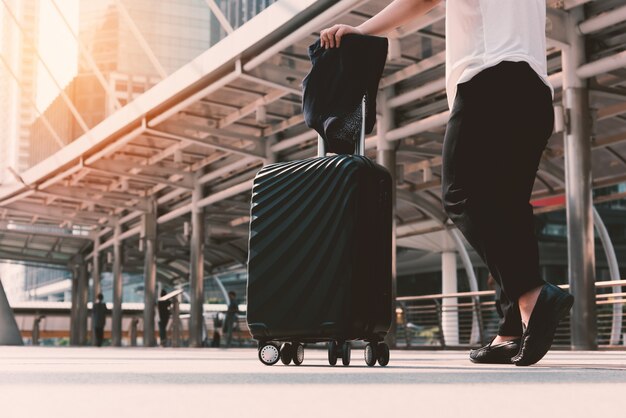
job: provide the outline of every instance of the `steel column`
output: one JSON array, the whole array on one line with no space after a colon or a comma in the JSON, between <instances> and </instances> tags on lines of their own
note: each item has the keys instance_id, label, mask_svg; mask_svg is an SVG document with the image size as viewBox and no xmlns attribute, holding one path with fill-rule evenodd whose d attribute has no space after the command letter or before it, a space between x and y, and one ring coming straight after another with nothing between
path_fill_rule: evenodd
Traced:
<instances>
[{"instance_id":1,"label":"steel column","mask_svg":"<svg viewBox=\"0 0 626 418\"><path fill-rule=\"evenodd\" d=\"M617 258L613 244L607 229L597 209L593 206L594 225L600 239L606 256L610 275L610 280L616 281L620 280L619 264ZM613 314L610 340L609 345L618 345L622 335L623 313L623 305L617 302L613 304ZM617 294L621 293L622 286L613 286L613 292Z\"/></svg>"},{"instance_id":2,"label":"steel column","mask_svg":"<svg viewBox=\"0 0 626 418\"><path fill-rule=\"evenodd\" d=\"M203 281L204 269L204 210L199 204L203 197L203 189L202 185L196 178L196 184L192 194L191 221L190 260L190 300L189 345L193 347L202 347L202 342L203 311L204 291Z\"/></svg>"},{"instance_id":3,"label":"steel column","mask_svg":"<svg viewBox=\"0 0 626 418\"><path fill-rule=\"evenodd\" d=\"M392 264L392 286L391 290L392 300L392 324L387 337L387 342L390 347L396 347L396 332L397 328L396 319L397 277L396 266L397 262L396 251L396 152L396 143L390 142L387 138L387 134L393 127L393 109L389 106L388 101L393 95L394 91L394 87L389 87L379 92L378 105L381 113L378 117L377 124L377 162L389 170L392 178L392 246L391 250Z\"/></svg>"},{"instance_id":4,"label":"steel column","mask_svg":"<svg viewBox=\"0 0 626 418\"><path fill-rule=\"evenodd\" d=\"M92 279L93 292L92 293L92 306L96 303L98 294L101 293L101 282L100 271L101 267L100 262L100 238L98 233L95 234L93 255L91 263L92 267L91 271ZM95 323L91 320L91 327L92 331L91 333L92 345L95 345L96 341L95 332Z\"/></svg>"},{"instance_id":5,"label":"steel column","mask_svg":"<svg viewBox=\"0 0 626 418\"><path fill-rule=\"evenodd\" d=\"M117 347L121 346L122 332L122 292L123 288L122 273L122 244L120 236L121 234L121 226L118 221L114 227L113 260L113 299L112 322L112 345Z\"/></svg>"},{"instance_id":6,"label":"steel column","mask_svg":"<svg viewBox=\"0 0 626 418\"><path fill-rule=\"evenodd\" d=\"M584 19L584 13L581 7L571 11L567 23L568 47L564 47L562 52L564 104L567 116L567 127L564 140L565 150L566 203L567 215L569 280L571 291L575 298L571 319L572 349L591 350L597 348L597 335L595 293L595 268L594 239L592 207L591 146L590 126L591 122L586 82L577 75L576 69L585 62L584 37L577 32L578 24Z\"/></svg>"},{"instance_id":7,"label":"steel column","mask_svg":"<svg viewBox=\"0 0 626 418\"><path fill-rule=\"evenodd\" d=\"M69 267L72 273L71 292L70 324L70 345L75 346L79 344L79 340L78 336L79 332L78 321L78 292L79 294L78 286L79 278L78 269L77 265L72 262Z\"/></svg>"},{"instance_id":8,"label":"steel column","mask_svg":"<svg viewBox=\"0 0 626 418\"><path fill-rule=\"evenodd\" d=\"M157 234L156 209L153 200L150 211L142 216L142 237L144 244L145 257L144 266L144 305L143 332L143 345L147 347L156 346L155 331L156 273L156 244Z\"/></svg>"},{"instance_id":9,"label":"steel column","mask_svg":"<svg viewBox=\"0 0 626 418\"><path fill-rule=\"evenodd\" d=\"M77 269L77 277L78 281L77 286L77 331L78 345L86 345L88 337L88 292L89 288L86 264L81 256Z\"/></svg>"},{"instance_id":10,"label":"steel column","mask_svg":"<svg viewBox=\"0 0 626 418\"><path fill-rule=\"evenodd\" d=\"M453 346L459 344L459 331L458 298L444 297L442 300L442 330L446 344ZM457 279L457 269L456 252L452 251L445 251L441 253L442 267L442 294L445 295L458 292Z\"/></svg>"},{"instance_id":11,"label":"steel column","mask_svg":"<svg viewBox=\"0 0 626 418\"><path fill-rule=\"evenodd\" d=\"M171 344L172 347L180 347L181 343L181 331L182 329L180 317L180 304L179 300L181 296L177 294L172 300L172 312L171 319L172 323L171 327L172 331Z\"/></svg>"},{"instance_id":12,"label":"steel column","mask_svg":"<svg viewBox=\"0 0 626 418\"><path fill-rule=\"evenodd\" d=\"M469 254L461 238L461 234L459 230L455 228L449 229L449 234L453 241L458 252L465 270L468 277L468 284L471 292L477 292L479 291L477 279L473 267ZM475 344L479 343L482 345L484 341L484 332L482 324L482 317L480 299L477 295L472 298L474 306L472 321L472 330L470 338L470 344Z\"/></svg>"}]
</instances>

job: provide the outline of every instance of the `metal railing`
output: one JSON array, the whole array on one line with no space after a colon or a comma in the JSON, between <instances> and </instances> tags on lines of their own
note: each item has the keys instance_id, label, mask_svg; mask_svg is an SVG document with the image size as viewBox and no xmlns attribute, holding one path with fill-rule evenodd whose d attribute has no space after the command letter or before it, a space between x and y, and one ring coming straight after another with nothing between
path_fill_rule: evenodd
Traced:
<instances>
[{"instance_id":1,"label":"metal railing","mask_svg":"<svg viewBox=\"0 0 626 418\"><path fill-rule=\"evenodd\" d=\"M478 346L488 342L496 335L499 324L499 318L496 308L494 291L478 291L443 295L441 294L398 298L397 313L397 346L412 347L467 347ZM597 336L598 346L604 348L625 346L624 332L626 295L624 291L626 280L596 282ZM571 342L569 314L560 324L555 335L554 347L569 347ZM561 288L566 289L570 287L565 285Z\"/></svg>"},{"instance_id":2,"label":"metal railing","mask_svg":"<svg viewBox=\"0 0 626 418\"><path fill-rule=\"evenodd\" d=\"M499 319L496 309L494 291L480 291L444 295L440 294L398 298L396 314L398 347L416 348L425 347L438 348L461 347L475 347L490 340L497 332ZM625 347L625 328L626 280L599 282L595 283L598 334L597 341L600 348ZM42 338L65 338L69 336L69 303L56 304L47 302L35 304L21 304L15 309L20 329L25 337L36 341ZM137 340L143 336L142 320L143 304L124 304L124 319L125 341L131 345L138 344ZM204 305L204 331L207 344L211 343L215 331L221 332L223 322L214 320L217 313L223 317L228 305L222 304ZM251 346L255 344L249 333L245 318L246 306L242 304L233 336L233 346ZM180 304L182 319L176 331L171 320L168 329L168 340L175 345L184 345L188 334L185 314L189 309L188 304ZM568 316L560 324L555 337L554 346L564 348L570 348L570 325ZM44 314L43 327L41 321Z\"/></svg>"}]
</instances>

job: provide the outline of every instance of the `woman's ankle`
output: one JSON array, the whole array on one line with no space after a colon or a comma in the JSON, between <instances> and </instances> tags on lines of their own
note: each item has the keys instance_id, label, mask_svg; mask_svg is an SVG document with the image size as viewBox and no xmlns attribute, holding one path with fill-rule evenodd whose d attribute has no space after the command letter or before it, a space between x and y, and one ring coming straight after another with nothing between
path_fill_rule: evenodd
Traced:
<instances>
[{"instance_id":1,"label":"woman's ankle","mask_svg":"<svg viewBox=\"0 0 626 418\"><path fill-rule=\"evenodd\" d=\"M492 340L492 345L494 345L504 343L508 341L511 341L515 340L519 338L519 336L503 336L497 335L493 341Z\"/></svg>"},{"instance_id":2,"label":"woman's ankle","mask_svg":"<svg viewBox=\"0 0 626 418\"><path fill-rule=\"evenodd\" d=\"M533 310L535 306L542 288L544 286L539 286L527 292L520 296L518 300L518 304L522 321L525 327L527 327Z\"/></svg>"}]
</instances>

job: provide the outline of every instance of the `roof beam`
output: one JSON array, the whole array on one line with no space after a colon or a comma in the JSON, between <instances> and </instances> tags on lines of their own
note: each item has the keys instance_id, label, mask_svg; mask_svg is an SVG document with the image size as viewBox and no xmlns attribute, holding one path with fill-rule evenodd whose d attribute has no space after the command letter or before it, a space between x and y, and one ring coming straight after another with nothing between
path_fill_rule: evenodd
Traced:
<instances>
[{"instance_id":1,"label":"roof beam","mask_svg":"<svg viewBox=\"0 0 626 418\"><path fill-rule=\"evenodd\" d=\"M37 190L38 193L55 197L83 202L88 202L103 206L122 209L134 209L146 212L148 209L147 199L145 198L128 194L120 193L94 191L87 188L77 188L57 186L53 186L43 190Z\"/></svg>"},{"instance_id":2,"label":"roof beam","mask_svg":"<svg viewBox=\"0 0 626 418\"><path fill-rule=\"evenodd\" d=\"M142 173L133 173L127 170L138 167L136 163L130 162L123 162L119 160L100 160L84 166L88 169L110 175L131 178L151 183L159 183L168 185L172 187L193 190L193 180L190 173L175 170L176 174L171 175L166 179L157 174L170 174L173 170L160 167L155 167L141 166ZM177 182L172 177L181 179Z\"/></svg>"},{"instance_id":3,"label":"roof beam","mask_svg":"<svg viewBox=\"0 0 626 418\"><path fill-rule=\"evenodd\" d=\"M154 129L148 129L148 132L153 135L162 137L163 138L175 140L183 142L188 142L207 147L236 154L264 159L266 158L264 153L259 150L259 143L258 138L255 138L255 150L250 150L236 147L215 142L212 138L208 137L202 138L198 138L180 135L168 132L161 131Z\"/></svg>"},{"instance_id":4,"label":"roof beam","mask_svg":"<svg viewBox=\"0 0 626 418\"><path fill-rule=\"evenodd\" d=\"M613 105L602 108L597 111L597 121L600 121L618 116L626 113L626 102L624 102Z\"/></svg>"},{"instance_id":5,"label":"roof beam","mask_svg":"<svg viewBox=\"0 0 626 418\"><path fill-rule=\"evenodd\" d=\"M0 244L0 251L10 252L11 253L20 254L31 257L38 257L47 258L42 256L35 256L31 254L27 254L23 251L36 251L49 254L54 254L65 257L66 256L72 258L78 251L70 253L62 251L55 251L53 247L48 248L44 249L38 248L31 248L22 244L18 245L13 245L2 243L4 244ZM26 245L28 244L28 239L25 242ZM13 250L19 250L17 251L11 251Z\"/></svg>"},{"instance_id":6,"label":"roof beam","mask_svg":"<svg viewBox=\"0 0 626 418\"><path fill-rule=\"evenodd\" d=\"M285 120L279 123L275 124L263 129L263 135L267 137L286 130L294 126L304 123L304 114L297 114L292 116ZM315 132L312 129L311 132Z\"/></svg>"},{"instance_id":7,"label":"roof beam","mask_svg":"<svg viewBox=\"0 0 626 418\"><path fill-rule=\"evenodd\" d=\"M289 93L284 90L274 90L249 104L223 118L218 121L217 126L220 129L224 128L245 117L255 112L259 107L268 105L287 95Z\"/></svg>"},{"instance_id":8,"label":"roof beam","mask_svg":"<svg viewBox=\"0 0 626 418\"><path fill-rule=\"evenodd\" d=\"M20 212L49 219L57 220L61 222L70 221L88 224L89 225L97 225L101 223L101 220L112 221L112 217L108 214L100 212L87 212L83 211L35 204L23 202L15 202L11 204L4 206L8 210Z\"/></svg>"},{"instance_id":9,"label":"roof beam","mask_svg":"<svg viewBox=\"0 0 626 418\"><path fill-rule=\"evenodd\" d=\"M248 134L228 129L218 129L207 125L205 117L192 116L187 114L184 118L179 118L169 124L175 128L194 130L198 132L208 134L215 137L236 140L244 140L252 142L259 142L263 137L262 128L256 128L254 134Z\"/></svg>"},{"instance_id":10,"label":"roof beam","mask_svg":"<svg viewBox=\"0 0 626 418\"><path fill-rule=\"evenodd\" d=\"M609 146L626 140L626 132L602 138L598 138L593 142L592 147L594 149Z\"/></svg>"},{"instance_id":11,"label":"roof beam","mask_svg":"<svg viewBox=\"0 0 626 418\"><path fill-rule=\"evenodd\" d=\"M64 232L54 232L53 229L60 229L53 226L38 226L28 225L4 221L0 221L0 231L13 234L26 235L36 235L57 238L81 240L91 240L96 236L92 232L87 235L81 235Z\"/></svg>"},{"instance_id":12,"label":"roof beam","mask_svg":"<svg viewBox=\"0 0 626 418\"><path fill-rule=\"evenodd\" d=\"M268 87L285 91L286 94L293 94L301 97L303 93L300 89L287 85L282 84L277 82L268 80L246 73L242 73L241 76L242 79L255 83ZM271 65L267 64L268 68Z\"/></svg>"},{"instance_id":13,"label":"roof beam","mask_svg":"<svg viewBox=\"0 0 626 418\"><path fill-rule=\"evenodd\" d=\"M60 260L54 260L43 258L45 257L27 256L22 254L9 251L0 250L0 259L12 261L23 261L39 263L44 264L50 264L62 266L66 266L68 261Z\"/></svg>"}]
</instances>

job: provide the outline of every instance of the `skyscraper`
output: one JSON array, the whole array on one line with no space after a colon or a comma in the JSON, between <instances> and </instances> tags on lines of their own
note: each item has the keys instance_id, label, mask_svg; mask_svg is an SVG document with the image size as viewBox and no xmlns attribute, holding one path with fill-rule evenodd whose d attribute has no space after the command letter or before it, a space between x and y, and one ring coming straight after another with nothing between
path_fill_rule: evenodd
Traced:
<instances>
[{"instance_id":1,"label":"skyscraper","mask_svg":"<svg viewBox=\"0 0 626 418\"><path fill-rule=\"evenodd\" d=\"M107 94L93 69L83 57L79 59L78 74L65 89L88 128L92 128L116 110L116 102L123 106L160 81L163 74L168 75L195 58L210 47L210 29L211 11L204 0L179 0L163 1L141 0L120 0L122 8L118 7L115 0L81 0L79 4L79 38L105 79L109 90L113 92L113 97ZM62 99L58 96L44 113L50 123L66 144L73 141L84 133L80 125L72 115ZM31 166L41 161L60 148L40 118L32 126L32 139L29 154L29 162ZM148 55L153 55L158 64L153 62Z\"/></svg>"},{"instance_id":2,"label":"skyscraper","mask_svg":"<svg viewBox=\"0 0 626 418\"><path fill-rule=\"evenodd\" d=\"M236 29L241 26L277 0L216 0L216 3L232 27ZM219 23L216 17L212 14L210 28L210 42L212 46L226 35L226 33Z\"/></svg>"},{"instance_id":3,"label":"skyscraper","mask_svg":"<svg viewBox=\"0 0 626 418\"><path fill-rule=\"evenodd\" d=\"M32 105L35 99L36 87L37 59L35 51L38 28L38 0L6 0L6 6L0 6L0 52L3 62L0 67L0 182L5 182L11 175L7 169L11 167L19 173L28 167L28 157L30 134L30 126L36 117L36 111ZM11 12L20 23L21 31L11 17ZM14 78L13 75L19 78L19 87Z\"/></svg>"},{"instance_id":4,"label":"skyscraper","mask_svg":"<svg viewBox=\"0 0 626 418\"><path fill-rule=\"evenodd\" d=\"M109 90L114 92L114 98L107 94L89 63L83 58L79 59L78 74L65 89L88 128L92 128L116 110L116 102L124 105L160 81L162 73L168 75L189 62L223 38L227 34L204 0L174 0L164 1L142 0L120 0L121 9L114 0L80 0L79 7L80 19L79 38L106 80ZM57 97L44 113L52 126L65 143L72 142L84 132L61 98ZM238 28L276 0L217 0L216 3L233 28ZM29 154L29 165L34 165L59 149L59 145L54 139L40 118L32 125L32 139ZM148 56L153 55L154 61Z\"/></svg>"}]
</instances>

